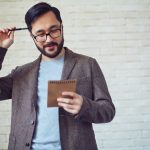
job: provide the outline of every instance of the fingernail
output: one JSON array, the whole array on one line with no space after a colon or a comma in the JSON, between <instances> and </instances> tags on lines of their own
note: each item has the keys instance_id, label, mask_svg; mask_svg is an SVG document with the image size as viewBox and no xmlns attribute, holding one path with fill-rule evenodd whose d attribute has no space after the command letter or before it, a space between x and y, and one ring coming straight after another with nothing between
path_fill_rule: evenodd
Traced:
<instances>
[{"instance_id":1,"label":"fingernail","mask_svg":"<svg viewBox=\"0 0 150 150\"><path fill-rule=\"evenodd\" d=\"M61 100L59 99L61 98L57 98L57 101Z\"/></svg>"}]
</instances>

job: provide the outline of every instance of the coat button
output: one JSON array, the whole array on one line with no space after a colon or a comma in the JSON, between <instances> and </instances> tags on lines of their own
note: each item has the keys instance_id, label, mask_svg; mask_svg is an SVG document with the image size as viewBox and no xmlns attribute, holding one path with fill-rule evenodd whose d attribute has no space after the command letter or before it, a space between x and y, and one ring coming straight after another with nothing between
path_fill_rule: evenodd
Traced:
<instances>
[{"instance_id":1,"label":"coat button","mask_svg":"<svg viewBox=\"0 0 150 150\"><path fill-rule=\"evenodd\" d=\"M26 143L26 146L29 147L30 145L30 143Z\"/></svg>"},{"instance_id":2,"label":"coat button","mask_svg":"<svg viewBox=\"0 0 150 150\"><path fill-rule=\"evenodd\" d=\"M31 125L34 125L34 120L32 120L30 121Z\"/></svg>"}]
</instances>

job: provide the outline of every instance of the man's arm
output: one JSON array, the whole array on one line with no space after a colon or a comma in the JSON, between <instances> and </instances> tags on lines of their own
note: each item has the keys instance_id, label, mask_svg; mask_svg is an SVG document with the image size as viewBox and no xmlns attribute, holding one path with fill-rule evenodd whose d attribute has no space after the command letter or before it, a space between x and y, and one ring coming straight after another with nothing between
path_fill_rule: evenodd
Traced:
<instances>
[{"instance_id":1,"label":"man's arm","mask_svg":"<svg viewBox=\"0 0 150 150\"><path fill-rule=\"evenodd\" d=\"M8 48L13 44L14 38L14 31L10 31L11 29L15 29L15 27L11 28L3 29L0 29L0 69L1 71L3 61ZM0 100L10 99L12 94L12 74L9 75L4 77L1 77L0 80Z\"/></svg>"},{"instance_id":2,"label":"man's arm","mask_svg":"<svg viewBox=\"0 0 150 150\"><path fill-rule=\"evenodd\" d=\"M4 77L0 77L0 100L4 100L9 99L11 98L12 88L12 81L11 74L9 75ZM7 49L3 48L0 47L0 70L2 67L2 63L4 59Z\"/></svg>"},{"instance_id":3,"label":"man's arm","mask_svg":"<svg viewBox=\"0 0 150 150\"><path fill-rule=\"evenodd\" d=\"M109 122L114 118L115 114L115 107L113 103L112 104L112 100L108 90L106 82L103 74L96 60L92 61L94 60L92 58L91 64L93 80L93 100L92 100L88 98L83 96L83 103L79 113L76 117L76 119L80 119L79 120L88 122L93 123L105 123Z\"/></svg>"},{"instance_id":4,"label":"man's arm","mask_svg":"<svg viewBox=\"0 0 150 150\"><path fill-rule=\"evenodd\" d=\"M2 67L2 63L4 59L5 55L7 51L7 49L0 47L0 71Z\"/></svg>"}]
</instances>

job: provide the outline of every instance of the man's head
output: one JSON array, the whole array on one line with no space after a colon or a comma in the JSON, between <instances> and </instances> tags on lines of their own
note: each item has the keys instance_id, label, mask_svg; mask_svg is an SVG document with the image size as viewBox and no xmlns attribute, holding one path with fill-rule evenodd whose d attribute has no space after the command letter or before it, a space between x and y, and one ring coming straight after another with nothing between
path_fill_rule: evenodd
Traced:
<instances>
[{"instance_id":1,"label":"man's head","mask_svg":"<svg viewBox=\"0 0 150 150\"><path fill-rule=\"evenodd\" d=\"M59 10L57 8L53 7L46 3L42 2L35 5L28 10L25 16L25 21L33 39L37 47L43 55L52 58L56 57L61 51L63 47L64 40L63 35L63 28L62 21Z\"/></svg>"}]
</instances>

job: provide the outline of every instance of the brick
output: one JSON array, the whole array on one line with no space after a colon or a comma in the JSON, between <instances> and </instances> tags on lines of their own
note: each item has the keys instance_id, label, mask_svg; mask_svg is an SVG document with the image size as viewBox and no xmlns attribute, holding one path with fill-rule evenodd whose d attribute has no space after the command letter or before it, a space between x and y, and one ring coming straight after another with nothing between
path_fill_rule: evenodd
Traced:
<instances>
[{"instance_id":1,"label":"brick","mask_svg":"<svg viewBox=\"0 0 150 150\"><path fill-rule=\"evenodd\" d=\"M9 145L5 142L6 143L1 143L0 141L0 150L7 150L8 146Z\"/></svg>"},{"instance_id":2,"label":"brick","mask_svg":"<svg viewBox=\"0 0 150 150\"><path fill-rule=\"evenodd\" d=\"M0 141L4 143L6 142L6 135L4 134L0 134Z\"/></svg>"}]
</instances>

